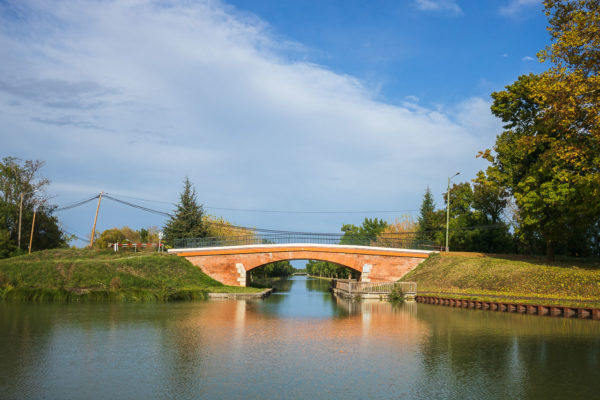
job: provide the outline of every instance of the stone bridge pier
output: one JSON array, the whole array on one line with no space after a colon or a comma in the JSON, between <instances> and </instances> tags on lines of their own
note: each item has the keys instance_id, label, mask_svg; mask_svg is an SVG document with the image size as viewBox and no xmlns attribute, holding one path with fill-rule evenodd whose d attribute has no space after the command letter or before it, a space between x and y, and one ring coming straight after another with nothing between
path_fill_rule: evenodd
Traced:
<instances>
[{"instance_id":1,"label":"stone bridge pier","mask_svg":"<svg viewBox=\"0 0 600 400\"><path fill-rule=\"evenodd\" d=\"M287 260L315 260L333 262L360 272L360 281L367 282L390 282L398 280L428 257L431 251L386 248L362 246L344 245L296 244L268 244L266 245L252 245L220 247L171 249L167 252L185 257L205 273L214 279L226 285L237 286L246 286L246 272L272 262Z\"/></svg>"}]
</instances>

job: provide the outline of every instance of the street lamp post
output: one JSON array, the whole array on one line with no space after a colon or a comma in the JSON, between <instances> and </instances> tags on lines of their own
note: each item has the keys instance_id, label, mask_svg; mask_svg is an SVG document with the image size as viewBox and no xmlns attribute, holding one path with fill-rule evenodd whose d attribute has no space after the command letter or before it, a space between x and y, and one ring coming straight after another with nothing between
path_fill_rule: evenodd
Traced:
<instances>
[{"instance_id":1,"label":"street lamp post","mask_svg":"<svg viewBox=\"0 0 600 400\"><path fill-rule=\"evenodd\" d=\"M450 191L450 185L451 179L455 177L461 173L459 172L458 172L451 177L448 177L447 194L447 200L446 231L446 244L445 246L446 252L449 252L449 209L450 201L449 197Z\"/></svg>"}]
</instances>

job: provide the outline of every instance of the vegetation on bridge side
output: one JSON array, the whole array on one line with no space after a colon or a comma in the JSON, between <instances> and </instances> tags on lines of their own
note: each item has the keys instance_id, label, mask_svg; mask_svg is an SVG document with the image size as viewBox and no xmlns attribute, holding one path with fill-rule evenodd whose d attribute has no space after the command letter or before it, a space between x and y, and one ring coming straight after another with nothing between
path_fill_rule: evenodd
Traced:
<instances>
[{"instance_id":1,"label":"vegetation on bridge side","mask_svg":"<svg viewBox=\"0 0 600 400\"><path fill-rule=\"evenodd\" d=\"M503 299L514 302L526 304L558 304L567 306L600 308L600 259L588 260L561 258L550 264L539 257L527 257L511 255L491 255L479 253L442 253L433 255L404 277L402 281L417 281L419 294L427 294L486 301Z\"/></svg>"},{"instance_id":2,"label":"vegetation on bridge side","mask_svg":"<svg viewBox=\"0 0 600 400\"><path fill-rule=\"evenodd\" d=\"M99 301L107 300L122 301L158 301L204 299L209 292L252 293L259 291L258 289L225 286L209 277L183 257L151 252L134 253L130 252L114 252L106 250L72 249L56 249L37 252L27 255L0 260L0 299L5 300L30 301Z\"/></svg>"}]
</instances>

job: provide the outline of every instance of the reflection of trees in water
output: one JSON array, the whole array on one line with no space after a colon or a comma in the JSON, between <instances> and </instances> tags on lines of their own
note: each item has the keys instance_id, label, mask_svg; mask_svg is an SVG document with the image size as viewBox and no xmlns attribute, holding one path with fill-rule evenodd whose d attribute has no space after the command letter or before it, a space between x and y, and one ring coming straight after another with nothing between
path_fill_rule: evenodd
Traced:
<instances>
[{"instance_id":1,"label":"reflection of trees in water","mask_svg":"<svg viewBox=\"0 0 600 400\"><path fill-rule=\"evenodd\" d=\"M600 367L600 326L597 322L532 316L456 309L419 304L418 318L430 324L430 336L420 344L426 374L420 377L430 383L418 386L431 388L431 394L445 393L451 397L451 390L461 388L462 393L477 393L480 398L577 398L600 391L600 382L597 378ZM577 395L579 387L585 387L584 391ZM422 393L426 398L430 394Z\"/></svg>"},{"instance_id":2,"label":"reflection of trees in water","mask_svg":"<svg viewBox=\"0 0 600 400\"><path fill-rule=\"evenodd\" d=\"M278 292L286 292L290 291L292 284L289 278L285 277L281 278L253 278L252 281L248 282L248 286L262 288L274 288Z\"/></svg>"},{"instance_id":3,"label":"reflection of trees in water","mask_svg":"<svg viewBox=\"0 0 600 400\"><path fill-rule=\"evenodd\" d=\"M5 303L0 302L0 325L2 332L3 340L0 340L1 367L3 372L0 376L0 388L10 388L27 387L27 385L19 382L26 379L40 364L40 360L45 354L52 337L50 333L55 327L57 315L56 306L48 305ZM21 393L2 392L9 398L18 398L24 394Z\"/></svg>"},{"instance_id":4,"label":"reflection of trees in water","mask_svg":"<svg viewBox=\"0 0 600 400\"><path fill-rule=\"evenodd\" d=\"M306 289L310 292L328 292L330 287L330 282L329 280L321 279L307 278L306 281Z\"/></svg>"}]
</instances>

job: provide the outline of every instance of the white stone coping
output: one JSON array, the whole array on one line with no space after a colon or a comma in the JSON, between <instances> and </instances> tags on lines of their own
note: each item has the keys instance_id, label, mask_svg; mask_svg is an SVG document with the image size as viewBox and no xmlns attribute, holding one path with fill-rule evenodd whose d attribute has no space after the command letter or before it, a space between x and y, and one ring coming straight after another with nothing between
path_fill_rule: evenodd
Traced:
<instances>
[{"instance_id":1,"label":"white stone coping","mask_svg":"<svg viewBox=\"0 0 600 400\"><path fill-rule=\"evenodd\" d=\"M438 253L437 251L425 250L403 249L383 247L348 245L324 244L298 243L291 243L287 244L263 244L247 245L227 246L211 247L189 248L167 249L168 253L174 253L208 251L242 250L245 249L260 249L296 247L300 250L307 247L329 249L344 249L363 250L380 251L404 253L427 254Z\"/></svg>"}]
</instances>

